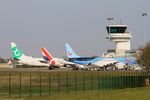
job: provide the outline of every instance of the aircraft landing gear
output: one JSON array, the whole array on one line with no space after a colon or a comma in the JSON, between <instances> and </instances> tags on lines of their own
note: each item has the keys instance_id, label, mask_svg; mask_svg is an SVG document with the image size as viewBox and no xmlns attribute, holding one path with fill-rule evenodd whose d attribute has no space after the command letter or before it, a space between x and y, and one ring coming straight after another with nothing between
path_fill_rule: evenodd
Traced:
<instances>
[{"instance_id":1,"label":"aircraft landing gear","mask_svg":"<svg viewBox=\"0 0 150 100\"><path fill-rule=\"evenodd\" d=\"M53 70L54 68L54 66L49 66L49 70Z\"/></svg>"},{"instance_id":2,"label":"aircraft landing gear","mask_svg":"<svg viewBox=\"0 0 150 100\"><path fill-rule=\"evenodd\" d=\"M73 70L80 70L76 67L74 67Z\"/></svg>"}]
</instances>

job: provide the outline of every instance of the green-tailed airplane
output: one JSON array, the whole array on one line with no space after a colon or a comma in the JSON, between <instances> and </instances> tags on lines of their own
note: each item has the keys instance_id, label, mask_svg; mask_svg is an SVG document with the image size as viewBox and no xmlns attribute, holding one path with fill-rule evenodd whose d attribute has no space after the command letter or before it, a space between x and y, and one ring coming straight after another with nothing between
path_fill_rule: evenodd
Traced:
<instances>
[{"instance_id":1,"label":"green-tailed airplane","mask_svg":"<svg viewBox=\"0 0 150 100\"><path fill-rule=\"evenodd\" d=\"M14 60L18 62L17 63L24 65L35 66L49 66L49 64L42 58L33 58L29 56L27 56L24 54L23 53L14 42L11 42L11 48L13 55Z\"/></svg>"}]
</instances>

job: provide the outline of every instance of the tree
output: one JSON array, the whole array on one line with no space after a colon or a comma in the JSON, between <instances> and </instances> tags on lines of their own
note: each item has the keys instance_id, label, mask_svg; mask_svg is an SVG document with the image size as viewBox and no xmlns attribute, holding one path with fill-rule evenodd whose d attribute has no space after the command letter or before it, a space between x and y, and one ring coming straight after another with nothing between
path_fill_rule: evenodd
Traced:
<instances>
[{"instance_id":1,"label":"tree","mask_svg":"<svg viewBox=\"0 0 150 100\"><path fill-rule=\"evenodd\" d=\"M138 59L139 64L147 68L146 69L146 70L150 76L150 42L148 43L147 43L145 47L141 50L141 53Z\"/></svg>"},{"instance_id":2,"label":"tree","mask_svg":"<svg viewBox=\"0 0 150 100\"><path fill-rule=\"evenodd\" d=\"M1 56L0 59L0 63L4 63L4 60Z\"/></svg>"}]
</instances>

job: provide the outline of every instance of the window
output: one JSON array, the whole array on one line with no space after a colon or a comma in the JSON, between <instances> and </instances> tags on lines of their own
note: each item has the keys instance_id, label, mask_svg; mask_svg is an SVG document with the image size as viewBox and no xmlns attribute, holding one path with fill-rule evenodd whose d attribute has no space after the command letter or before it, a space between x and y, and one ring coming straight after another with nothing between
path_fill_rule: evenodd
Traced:
<instances>
[{"instance_id":1,"label":"window","mask_svg":"<svg viewBox=\"0 0 150 100\"><path fill-rule=\"evenodd\" d=\"M121 33L125 33L127 27L111 27L107 26L106 28L108 33ZM109 31L110 31L111 32L109 32Z\"/></svg>"}]
</instances>

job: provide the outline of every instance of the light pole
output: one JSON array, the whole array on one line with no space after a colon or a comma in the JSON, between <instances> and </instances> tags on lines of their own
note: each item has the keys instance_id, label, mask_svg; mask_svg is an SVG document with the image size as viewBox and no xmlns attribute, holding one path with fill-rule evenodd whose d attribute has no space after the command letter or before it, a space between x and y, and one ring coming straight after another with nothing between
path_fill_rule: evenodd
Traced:
<instances>
[{"instance_id":1,"label":"light pole","mask_svg":"<svg viewBox=\"0 0 150 100\"><path fill-rule=\"evenodd\" d=\"M147 41L146 40L145 26L145 18L147 15L147 13L142 13L143 19L143 31L144 35L143 33L144 37L144 45L145 45Z\"/></svg>"}]
</instances>

